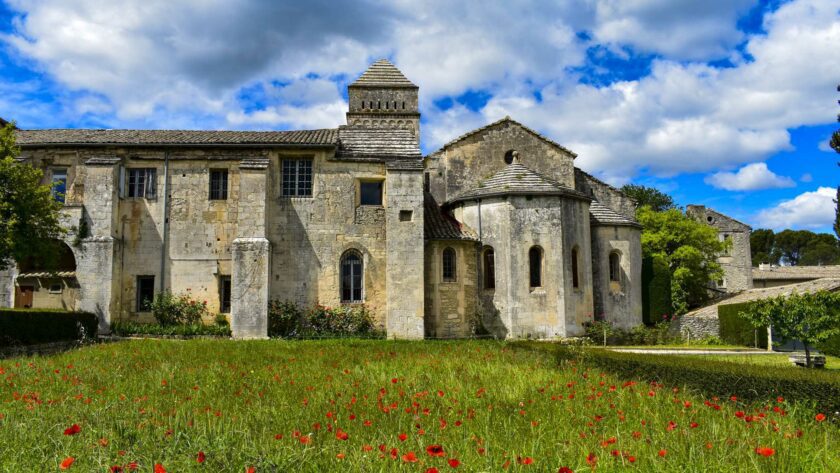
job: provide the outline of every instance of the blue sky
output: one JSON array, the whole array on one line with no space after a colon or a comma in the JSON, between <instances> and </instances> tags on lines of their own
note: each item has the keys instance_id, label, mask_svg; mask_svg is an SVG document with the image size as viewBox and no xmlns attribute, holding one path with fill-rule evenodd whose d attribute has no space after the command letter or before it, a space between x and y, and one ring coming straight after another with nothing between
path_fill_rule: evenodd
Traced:
<instances>
[{"instance_id":1,"label":"blue sky","mask_svg":"<svg viewBox=\"0 0 840 473\"><path fill-rule=\"evenodd\" d=\"M576 165L614 184L635 183L654 186L673 195L680 204L705 204L757 227L798 228L830 232L835 188L840 182L839 156L825 145L837 122L840 74L840 5L834 0L753 1L745 0L613 0L470 2L415 0L336 2L326 0L274 2L257 0L145 0L0 0L0 115L24 128L62 127L224 129L296 129L333 127L344 123L347 85L375 59L386 56L421 88L422 148L428 153L455 136L508 115L579 153Z\"/></svg>"}]
</instances>

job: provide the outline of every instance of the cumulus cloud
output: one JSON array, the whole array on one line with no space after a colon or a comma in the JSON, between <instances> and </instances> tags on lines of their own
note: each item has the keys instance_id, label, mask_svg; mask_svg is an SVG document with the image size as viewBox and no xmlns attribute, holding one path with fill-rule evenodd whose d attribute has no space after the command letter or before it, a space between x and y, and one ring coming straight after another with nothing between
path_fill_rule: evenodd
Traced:
<instances>
[{"instance_id":1,"label":"cumulus cloud","mask_svg":"<svg viewBox=\"0 0 840 473\"><path fill-rule=\"evenodd\" d=\"M746 191L776 188L794 187L795 183L791 178L778 175L769 170L767 164L762 162L750 164L743 167L736 172L719 172L708 176L703 180L708 184L718 188L733 191Z\"/></svg>"},{"instance_id":2,"label":"cumulus cloud","mask_svg":"<svg viewBox=\"0 0 840 473\"><path fill-rule=\"evenodd\" d=\"M815 229L830 227L835 217L835 205L833 201L837 189L829 187L819 187L817 190L803 193L790 200L783 201L774 207L759 212L753 220L758 227L765 228L782 229L786 228Z\"/></svg>"}]
</instances>

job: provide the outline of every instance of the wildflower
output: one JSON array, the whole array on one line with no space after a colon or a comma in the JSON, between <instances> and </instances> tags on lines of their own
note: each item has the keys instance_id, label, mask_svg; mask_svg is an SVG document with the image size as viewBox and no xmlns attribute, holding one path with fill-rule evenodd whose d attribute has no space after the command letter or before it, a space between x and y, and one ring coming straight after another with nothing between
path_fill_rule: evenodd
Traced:
<instances>
[{"instance_id":1,"label":"wildflower","mask_svg":"<svg viewBox=\"0 0 840 473\"><path fill-rule=\"evenodd\" d=\"M743 418L745 417L745 413L742 411L736 411L735 416L739 418Z\"/></svg>"},{"instance_id":2,"label":"wildflower","mask_svg":"<svg viewBox=\"0 0 840 473\"><path fill-rule=\"evenodd\" d=\"M115 465L110 467L110 473L123 473L123 467L118 465Z\"/></svg>"},{"instance_id":3,"label":"wildflower","mask_svg":"<svg viewBox=\"0 0 840 473\"><path fill-rule=\"evenodd\" d=\"M586 459L587 464L594 467L596 465L597 461L597 456L593 453L589 453Z\"/></svg>"},{"instance_id":4,"label":"wildflower","mask_svg":"<svg viewBox=\"0 0 840 473\"><path fill-rule=\"evenodd\" d=\"M534 460L530 457L526 457L524 458L519 458L517 459L519 464L526 465L530 465L534 463Z\"/></svg>"},{"instance_id":5,"label":"wildflower","mask_svg":"<svg viewBox=\"0 0 840 473\"><path fill-rule=\"evenodd\" d=\"M206 458L206 457L203 451L199 451L196 459L197 463L204 463Z\"/></svg>"},{"instance_id":6,"label":"wildflower","mask_svg":"<svg viewBox=\"0 0 840 473\"><path fill-rule=\"evenodd\" d=\"M425 469L425 473L439 473L439 471L438 469L434 467L431 467L426 470Z\"/></svg>"},{"instance_id":7,"label":"wildflower","mask_svg":"<svg viewBox=\"0 0 840 473\"><path fill-rule=\"evenodd\" d=\"M340 429L338 429L336 433L336 438L340 440L344 441L348 440L349 436L346 432Z\"/></svg>"},{"instance_id":8,"label":"wildflower","mask_svg":"<svg viewBox=\"0 0 840 473\"><path fill-rule=\"evenodd\" d=\"M410 451L408 453L403 455L401 459L405 462L412 463L419 461L414 452Z\"/></svg>"},{"instance_id":9,"label":"wildflower","mask_svg":"<svg viewBox=\"0 0 840 473\"><path fill-rule=\"evenodd\" d=\"M336 458L340 459L344 459L345 458L345 454L343 453L338 453L336 456Z\"/></svg>"},{"instance_id":10,"label":"wildflower","mask_svg":"<svg viewBox=\"0 0 840 473\"><path fill-rule=\"evenodd\" d=\"M567 467L564 466L559 468L557 473L573 473L573 469L572 471L569 467Z\"/></svg>"},{"instance_id":11,"label":"wildflower","mask_svg":"<svg viewBox=\"0 0 840 473\"><path fill-rule=\"evenodd\" d=\"M77 424L73 424L68 428L64 430L64 435L70 436L78 434L81 430L80 426Z\"/></svg>"},{"instance_id":12,"label":"wildflower","mask_svg":"<svg viewBox=\"0 0 840 473\"><path fill-rule=\"evenodd\" d=\"M667 454L667 450L663 449L660 449L658 453L658 456L661 457L665 457Z\"/></svg>"},{"instance_id":13,"label":"wildflower","mask_svg":"<svg viewBox=\"0 0 840 473\"><path fill-rule=\"evenodd\" d=\"M400 441L405 441L407 438L407 434L405 433L400 433L398 437Z\"/></svg>"},{"instance_id":14,"label":"wildflower","mask_svg":"<svg viewBox=\"0 0 840 473\"><path fill-rule=\"evenodd\" d=\"M760 455L765 457L769 457L775 454L775 450L773 448L765 447L757 447L755 450L756 453Z\"/></svg>"},{"instance_id":15,"label":"wildflower","mask_svg":"<svg viewBox=\"0 0 840 473\"><path fill-rule=\"evenodd\" d=\"M308 436L303 435L299 437L299 442L302 444L306 444L310 443L310 437Z\"/></svg>"},{"instance_id":16,"label":"wildflower","mask_svg":"<svg viewBox=\"0 0 840 473\"><path fill-rule=\"evenodd\" d=\"M439 445L431 445L426 448L426 452L431 456L436 457L441 457L445 456L445 453L443 448Z\"/></svg>"},{"instance_id":17,"label":"wildflower","mask_svg":"<svg viewBox=\"0 0 840 473\"><path fill-rule=\"evenodd\" d=\"M246 468L246 473L256 473L256 468L252 466Z\"/></svg>"},{"instance_id":18,"label":"wildflower","mask_svg":"<svg viewBox=\"0 0 840 473\"><path fill-rule=\"evenodd\" d=\"M457 459L452 458L454 459L448 459L448 463L451 468L458 468L460 464L460 461Z\"/></svg>"},{"instance_id":19,"label":"wildflower","mask_svg":"<svg viewBox=\"0 0 840 473\"><path fill-rule=\"evenodd\" d=\"M698 423L694 422L693 421L690 425L691 428L696 428L700 425Z\"/></svg>"},{"instance_id":20,"label":"wildflower","mask_svg":"<svg viewBox=\"0 0 840 473\"><path fill-rule=\"evenodd\" d=\"M62 470L66 470L70 468L75 461L75 458L71 457L66 457L60 464L60 469Z\"/></svg>"},{"instance_id":21,"label":"wildflower","mask_svg":"<svg viewBox=\"0 0 840 473\"><path fill-rule=\"evenodd\" d=\"M154 466L154 473L167 473L165 468L159 463L156 463Z\"/></svg>"},{"instance_id":22,"label":"wildflower","mask_svg":"<svg viewBox=\"0 0 840 473\"><path fill-rule=\"evenodd\" d=\"M819 413L815 416L815 420L818 422L823 422L826 418L826 417L823 413Z\"/></svg>"}]
</instances>

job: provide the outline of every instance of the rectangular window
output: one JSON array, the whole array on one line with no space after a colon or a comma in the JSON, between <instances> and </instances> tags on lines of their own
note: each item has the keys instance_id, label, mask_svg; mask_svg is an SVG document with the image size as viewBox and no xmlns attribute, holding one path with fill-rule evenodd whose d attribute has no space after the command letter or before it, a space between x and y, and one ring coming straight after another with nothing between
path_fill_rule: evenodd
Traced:
<instances>
[{"instance_id":1,"label":"rectangular window","mask_svg":"<svg viewBox=\"0 0 840 473\"><path fill-rule=\"evenodd\" d=\"M228 197L228 170L224 169L212 169L210 172L210 179L209 200L226 200Z\"/></svg>"},{"instance_id":2,"label":"rectangular window","mask_svg":"<svg viewBox=\"0 0 840 473\"><path fill-rule=\"evenodd\" d=\"M282 161L282 195L285 197L312 197L312 159L287 159Z\"/></svg>"},{"instance_id":3,"label":"rectangular window","mask_svg":"<svg viewBox=\"0 0 840 473\"><path fill-rule=\"evenodd\" d=\"M719 234L719 240L728 246L722 251L722 256L730 256L732 248L732 236L729 234Z\"/></svg>"},{"instance_id":4,"label":"rectangular window","mask_svg":"<svg viewBox=\"0 0 840 473\"><path fill-rule=\"evenodd\" d=\"M382 199L383 181L369 181L367 182L360 182L360 205L378 206L382 206Z\"/></svg>"},{"instance_id":5,"label":"rectangular window","mask_svg":"<svg viewBox=\"0 0 840 473\"><path fill-rule=\"evenodd\" d=\"M156 169L152 168L134 168L128 170L128 182L127 197L132 198L141 198L152 199L156 198Z\"/></svg>"},{"instance_id":6,"label":"rectangular window","mask_svg":"<svg viewBox=\"0 0 840 473\"><path fill-rule=\"evenodd\" d=\"M151 304L154 299L154 284L155 276L137 276L136 291L136 312L147 312L151 310Z\"/></svg>"},{"instance_id":7,"label":"rectangular window","mask_svg":"<svg viewBox=\"0 0 840 473\"><path fill-rule=\"evenodd\" d=\"M52 172L52 193L55 200L61 203L65 203L65 199L67 179L67 169L54 169Z\"/></svg>"},{"instance_id":8,"label":"rectangular window","mask_svg":"<svg viewBox=\"0 0 840 473\"><path fill-rule=\"evenodd\" d=\"M58 294L62 293L63 288L61 283L54 283L49 286L49 293L54 294Z\"/></svg>"},{"instance_id":9,"label":"rectangular window","mask_svg":"<svg viewBox=\"0 0 840 473\"><path fill-rule=\"evenodd\" d=\"M571 256L572 278L573 288L579 288L580 286L579 276L578 257L578 252L577 248L572 250Z\"/></svg>"},{"instance_id":10,"label":"rectangular window","mask_svg":"<svg viewBox=\"0 0 840 473\"><path fill-rule=\"evenodd\" d=\"M220 313L230 313L231 309L231 276L220 276L220 286L219 290L220 300Z\"/></svg>"}]
</instances>

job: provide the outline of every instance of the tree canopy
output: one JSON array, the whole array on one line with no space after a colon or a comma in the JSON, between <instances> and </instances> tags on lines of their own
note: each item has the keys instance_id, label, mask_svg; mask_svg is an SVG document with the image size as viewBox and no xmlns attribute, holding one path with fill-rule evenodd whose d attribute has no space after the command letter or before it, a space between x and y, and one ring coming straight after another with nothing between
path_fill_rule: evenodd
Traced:
<instances>
[{"instance_id":1,"label":"tree canopy","mask_svg":"<svg viewBox=\"0 0 840 473\"><path fill-rule=\"evenodd\" d=\"M834 235L827 233L816 233L805 230L786 230L776 233L768 229L758 229L751 232L750 240L753 266L763 263L793 265L823 265L840 264L840 243Z\"/></svg>"},{"instance_id":2,"label":"tree canopy","mask_svg":"<svg viewBox=\"0 0 840 473\"><path fill-rule=\"evenodd\" d=\"M676 208L673 198L667 194L662 192L655 188L641 185L629 184L625 184L620 190L627 195L636 201L639 208L646 206L658 212Z\"/></svg>"},{"instance_id":3,"label":"tree canopy","mask_svg":"<svg viewBox=\"0 0 840 473\"><path fill-rule=\"evenodd\" d=\"M647 206L637 209L637 219L643 227L641 239L643 255L649 257L660 258L666 262L671 273L671 291L675 314L679 315L706 302L709 298L709 283L721 279L724 275L722 268L717 262L717 258L730 243L719 240L717 229L692 219L676 208L658 212Z\"/></svg>"},{"instance_id":4,"label":"tree canopy","mask_svg":"<svg viewBox=\"0 0 840 473\"><path fill-rule=\"evenodd\" d=\"M52 194L51 186L42 184L43 173L31 166L15 161L21 152L15 143L14 127L11 123L0 129L0 270L35 256L46 262L54 261L57 255L55 241L64 233L59 223L59 211L61 207Z\"/></svg>"}]
</instances>

